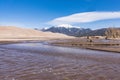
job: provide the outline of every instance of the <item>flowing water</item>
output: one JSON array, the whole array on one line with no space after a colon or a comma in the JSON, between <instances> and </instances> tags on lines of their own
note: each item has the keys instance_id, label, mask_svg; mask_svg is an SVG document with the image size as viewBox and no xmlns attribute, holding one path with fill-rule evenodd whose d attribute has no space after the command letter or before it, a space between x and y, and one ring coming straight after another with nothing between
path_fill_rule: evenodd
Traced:
<instances>
[{"instance_id":1,"label":"flowing water","mask_svg":"<svg viewBox=\"0 0 120 80\"><path fill-rule=\"evenodd\" d=\"M0 80L120 80L120 55L119 53L107 52L90 50L75 48L60 47L48 45L40 43L15 43L17 44L12 44L0 45Z\"/></svg>"}]
</instances>

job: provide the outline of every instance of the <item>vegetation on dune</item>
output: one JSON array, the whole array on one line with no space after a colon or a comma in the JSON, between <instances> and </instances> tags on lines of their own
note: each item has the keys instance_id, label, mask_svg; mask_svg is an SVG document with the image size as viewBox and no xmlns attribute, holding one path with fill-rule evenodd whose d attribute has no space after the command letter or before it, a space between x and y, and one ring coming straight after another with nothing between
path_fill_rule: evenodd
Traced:
<instances>
[{"instance_id":1,"label":"vegetation on dune","mask_svg":"<svg viewBox=\"0 0 120 80\"><path fill-rule=\"evenodd\" d=\"M105 33L106 34L106 38L120 38L120 28L108 28Z\"/></svg>"}]
</instances>

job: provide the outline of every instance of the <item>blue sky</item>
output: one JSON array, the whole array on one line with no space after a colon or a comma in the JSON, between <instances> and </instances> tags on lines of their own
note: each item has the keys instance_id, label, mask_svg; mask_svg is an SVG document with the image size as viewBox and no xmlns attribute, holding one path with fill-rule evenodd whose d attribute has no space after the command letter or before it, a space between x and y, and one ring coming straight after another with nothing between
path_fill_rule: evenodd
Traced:
<instances>
[{"instance_id":1,"label":"blue sky","mask_svg":"<svg viewBox=\"0 0 120 80\"><path fill-rule=\"evenodd\" d=\"M90 28L94 29L108 27L119 27L120 25L120 0L0 0L0 25L5 25L16 26L32 28L40 28L47 27L53 25L65 24L69 24L79 26L83 28ZM77 16L77 20L74 16L76 16L76 14L79 14L79 16ZM100 16L103 18L98 17L96 20L96 16ZM84 13L83 17L82 14L82 13ZM65 19L69 19L69 21L67 20ZM103 16L100 15L102 14ZM88 17L86 17L87 15ZM87 18L89 17L89 19ZM95 20L93 20L94 18ZM111 17L112 16L114 17Z\"/></svg>"}]
</instances>

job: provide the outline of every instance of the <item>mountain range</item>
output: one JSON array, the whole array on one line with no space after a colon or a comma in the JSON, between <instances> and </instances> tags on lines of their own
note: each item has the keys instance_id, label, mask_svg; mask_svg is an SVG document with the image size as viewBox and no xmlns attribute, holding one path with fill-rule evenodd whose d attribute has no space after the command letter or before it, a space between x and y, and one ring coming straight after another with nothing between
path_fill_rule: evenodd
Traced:
<instances>
[{"instance_id":1,"label":"mountain range","mask_svg":"<svg viewBox=\"0 0 120 80\"><path fill-rule=\"evenodd\" d=\"M45 28L41 29L42 31L47 32L47 31L56 33L60 33L65 34L71 36L79 37L86 36L105 36L105 31L106 33L107 28L97 29L98 30L93 30L89 28L82 28L75 26L68 25L62 24L64 25L53 26L49 28Z\"/></svg>"}]
</instances>

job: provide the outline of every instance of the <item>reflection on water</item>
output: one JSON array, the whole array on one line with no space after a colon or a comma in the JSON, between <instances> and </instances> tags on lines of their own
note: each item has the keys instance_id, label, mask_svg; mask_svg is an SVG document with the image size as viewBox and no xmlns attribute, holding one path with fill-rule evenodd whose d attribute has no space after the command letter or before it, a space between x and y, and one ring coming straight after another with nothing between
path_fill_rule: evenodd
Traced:
<instances>
[{"instance_id":1,"label":"reflection on water","mask_svg":"<svg viewBox=\"0 0 120 80\"><path fill-rule=\"evenodd\" d=\"M97 51L82 49L71 48L63 47L59 47L41 44L42 43L18 43L20 44L16 44L2 45L0 47L0 80L120 80L120 54L107 52Z\"/></svg>"}]
</instances>

